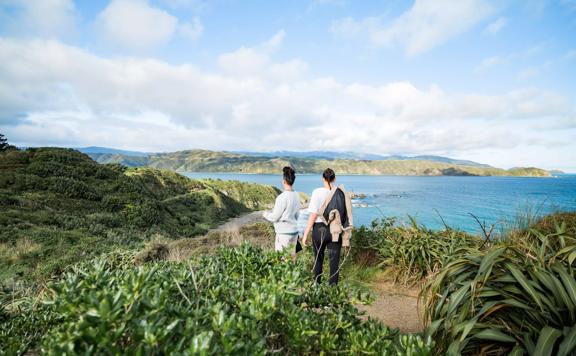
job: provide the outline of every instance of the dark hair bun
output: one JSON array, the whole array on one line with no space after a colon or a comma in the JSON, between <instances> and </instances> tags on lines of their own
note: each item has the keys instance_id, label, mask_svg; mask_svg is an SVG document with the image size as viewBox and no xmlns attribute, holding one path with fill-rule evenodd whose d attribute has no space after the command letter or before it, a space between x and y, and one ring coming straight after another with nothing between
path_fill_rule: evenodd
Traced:
<instances>
[{"instance_id":1,"label":"dark hair bun","mask_svg":"<svg viewBox=\"0 0 576 356\"><path fill-rule=\"evenodd\" d=\"M287 166L283 168L283 177L287 184L292 185L294 184L295 180L295 170L291 167Z\"/></svg>"},{"instance_id":2,"label":"dark hair bun","mask_svg":"<svg viewBox=\"0 0 576 356\"><path fill-rule=\"evenodd\" d=\"M328 169L325 169L322 175L325 180L329 183L331 183L335 180L336 176L334 171L330 168L326 168Z\"/></svg>"}]
</instances>

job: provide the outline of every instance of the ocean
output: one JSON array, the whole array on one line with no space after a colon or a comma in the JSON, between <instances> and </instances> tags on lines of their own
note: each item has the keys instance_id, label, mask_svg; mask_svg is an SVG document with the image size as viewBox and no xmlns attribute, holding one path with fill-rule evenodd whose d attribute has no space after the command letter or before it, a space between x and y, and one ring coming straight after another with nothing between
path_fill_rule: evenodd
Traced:
<instances>
[{"instance_id":1,"label":"ocean","mask_svg":"<svg viewBox=\"0 0 576 356\"><path fill-rule=\"evenodd\" d=\"M355 225L370 225L373 220L384 217L396 217L402 222L408 222L411 215L421 224L434 229L443 228L442 218L451 227L474 233L480 233L480 226L470 214L489 225L495 224L497 232L507 227L516 219L517 215L530 211L537 214L545 214L557 211L576 211L576 175L560 175L550 178L506 177L462 177L440 176L429 177L411 176L384 176L342 175L337 177L337 184L343 184L348 191L367 195L362 199L354 199L354 209ZM281 189L282 175L218 173L184 173L188 178L209 178L249 182L273 185ZM312 190L322 185L321 176L317 175L297 175L295 189L310 195Z\"/></svg>"}]
</instances>

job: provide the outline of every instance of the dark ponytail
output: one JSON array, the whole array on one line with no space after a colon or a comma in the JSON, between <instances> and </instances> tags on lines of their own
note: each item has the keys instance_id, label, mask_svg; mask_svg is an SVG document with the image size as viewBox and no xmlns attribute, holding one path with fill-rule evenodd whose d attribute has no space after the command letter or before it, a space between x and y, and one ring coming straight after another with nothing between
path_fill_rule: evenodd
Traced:
<instances>
[{"instance_id":1,"label":"dark ponytail","mask_svg":"<svg viewBox=\"0 0 576 356\"><path fill-rule=\"evenodd\" d=\"M336 177L335 172L330 168L326 168L328 169L325 169L322 175L322 176L326 181L331 189L332 188L331 183L334 182L334 181Z\"/></svg>"},{"instance_id":2,"label":"dark ponytail","mask_svg":"<svg viewBox=\"0 0 576 356\"><path fill-rule=\"evenodd\" d=\"M287 166L283 168L283 178L286 182L287 184L291 186L294 184L295 180L295 170L291 167Z\"/></svg>"}]
</instances>

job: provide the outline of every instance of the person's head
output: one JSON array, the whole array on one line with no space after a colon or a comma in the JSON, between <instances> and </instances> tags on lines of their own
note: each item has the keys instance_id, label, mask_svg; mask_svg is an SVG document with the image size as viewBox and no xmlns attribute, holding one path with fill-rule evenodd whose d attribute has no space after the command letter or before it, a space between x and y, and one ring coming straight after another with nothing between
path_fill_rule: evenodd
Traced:
<instances>
[{"instance_id":1,"label":"person's head","mask_svg":"<svg viewBox=\"0 0 576 356\"><path fill-rule=\"evenodd\" d=\"M287 166L283 168L283 183L286 185L291 187L294 184L295 180L295 170L291 167Z\"/></svg>"},{"instance_id":2,"label":"person's head","mask_svg":"<svg viewBox=\"0 0 576 356\"><path fill-rule=\"evenodd\" d=\"M326 168L328 169L325 169L322 175L323 180L331 189L331 184L335 181L336 177L335 172L330 168Z\"/></svg>"}]
</instances>

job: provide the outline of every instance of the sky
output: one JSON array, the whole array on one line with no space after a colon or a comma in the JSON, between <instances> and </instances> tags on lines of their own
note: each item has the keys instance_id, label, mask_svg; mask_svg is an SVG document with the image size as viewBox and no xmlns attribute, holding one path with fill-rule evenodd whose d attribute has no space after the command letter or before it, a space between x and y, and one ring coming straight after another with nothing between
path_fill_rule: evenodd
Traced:
<instances>
[{"instance_id":1,"label":"sky","mask_svg":"<svg viewBox=\"0 0 576 356\"><path fill-rule=\"evenodd\" d=\"M281 150L304 151L320 150L412 155L433 154L478 161L500 167L531 166L576 172L576 0L418 0L414 1L292 0L0 0L0 131L17 146L101 146L150 152L192 149L270 151Z\"/></svg>"}]
</instances>

